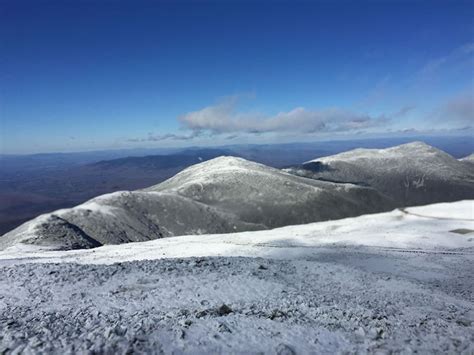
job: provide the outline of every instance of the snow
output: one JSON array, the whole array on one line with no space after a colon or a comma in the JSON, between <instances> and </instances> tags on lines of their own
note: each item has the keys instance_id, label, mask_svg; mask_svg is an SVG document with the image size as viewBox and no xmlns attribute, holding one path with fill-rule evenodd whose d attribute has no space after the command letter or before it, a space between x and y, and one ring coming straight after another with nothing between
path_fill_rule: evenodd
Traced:
<instances>
[{"instance_id":1,"label":"snow","mask_svg":"<svg viewBox=\"0 0 474 355\"><path fill-rule=\"evenodd\" d=\"M232 157L220 157L188 168L164 182L143 190L118 192L97 197L79 206L52 212L46 224L40 218L28 223L32 232L25 238L22 233L23 225L0 237L0 251L20 242L41 245L55 246L57 250L88 248L100 245L120 244L180 235L239 232L274 228L283 226L335 219L375 212L391 210L396 205L388 198L373 189L349 184L337 184L298 177L263 165Z\"/></svg>"},{"instance_id":2,"label":"snow","mask_svg":"<svg viewBox=\"0 0 474 355\"><path fill-rule=\"evenodd\" d=\"M371 187L396 202L394 207L417 206L440 202L448 202L474 198L474 170L471 164L461 161L440 150L421 142L415 142L385 149L358 149L326 157L316 159L294 168L285 169L296 175L314 179L338 182L349 182Z\"/></svg>"},{"instance_id":3,"label":"snow","mask_svg":"<svg viewBox=\"0 0 474 355\"><path fill-rule=\"evenodd\" d=\"M116 192L110 193L99 196L92 199L74 207L70 208L61 209L54 211L54 215L62 217L67 214L71 211L88 210L92 212L96 212L102 214L111 216L115 216L118 208L111 206L107 205L107 202L112 201L116 198L130 192L126 191L118 191ZM46 216L49 214L45 214Z\"/></svg>"},{"instance_id":4,"label":"snow","mask_svg":"<svg viewBox=\"0 0 474 355\"><path fill-rule=\"evenodd\" d=\"M253 232L177 237L76 251L50 251L31 246L10 248L0 253L0 325L0 352L51 353L123 353L127 352L176 354L233 353L297 354L320 353L449 353L469 354L474 352L474 280L471 275L474 258L474 221L472 217L473 201L459 201L325 222ZM467 231L464 235L453 230Z\"/></svg>"},{"instance_id":5,"label":"snow","mask_svg":"<svg viewBox=\"0 0 474 355\"><path fill-rule=\"evenodd\" d=\"M34 257L35 262L111 263L121 261L145 260L182 257L227 256L290 258L306 257L313 254L321 247L344 247L399 248L424 251L446 250L474 247L472 234L456 234L451 231L461 229L474 230L474 219L473 215L474 201L468 200L451 203L443 203L395 210L390 212L331 221L284 227L271 230L222 234L180 236L136 243L129 243L125 246L119 245L109 245L91 250L57 251L42 252L41 247L19 246L0 252L0 259L17 259Z\"/></svg>"},{"instance_id":6,"label":"snow","mask_svg":"<svg viewBox=\"0 0 474 355\"><path fill-rule=\"evenodd\" d=\"M474 162L474 153L471 154L463 158L459 159L461 161L470 163Z\"/></svg>"},{"instance_id":7,"label":"snow","mask_svg":"<svg viewBox=\"0 0 474 355\"><path fill-rule=\"evenodd\" d=\"M431 218L438 218L442 219L444 218L453 219L474 220L474 203L469 200L453 203L441 203L429 205L421 207L408 208L404 209L409 213L412 213L418 216L423 216Z\"/></svg>"},{"instance_id":8,"label":"snow","mask_svg":"<svg viewBox=\"0 0 474 355\"><path fill-rule=\"evenodd\" d=\"M115 216L118 209L118 208L98 203L97 201L92 200L85 203L74 207L74 209L80 209L92 211L111 216ZM60 211L56 212L54 214L61 215Z\"/></svg>"},{"instance_id":9,"label":"snow","mask_svg":"<svg viewBox=\"0 0 474 355\"><path fill-rule=\"evenodd\" d=\"M440 154L447 155L447 154L423 142L413 142L389 148L381 149L372 149L360 148L337 154L308 161L307 163L314 162L318 162L329 163L333 161L343 160L348 162L363 159L367 160L374 159L400 159L406 157L407 155L416 156L419 154L436 156Z\"/></svg>"},{"instance_id":10,"label":"snow","mask_svg":"<svg viewBox=\"0 0 474 355\"><path fill-rule=\"evenodd\" d=\"M278 169L273 168L254 162L242 158L230 156L221 156L205 162L191 166L187 168L161 184L145 189L145 191L152 191L157 188L164 189L162 187L182 190L189 186L195 185L202 186L211 183L211 184L222 181L226 181L230 178L236 177L244 177L253 179L266 178L273 181L273 183L285 181L289 178L295 178L292 175ZM319 188L313 187L317 190Z\"/></svg>"}]
</instances>

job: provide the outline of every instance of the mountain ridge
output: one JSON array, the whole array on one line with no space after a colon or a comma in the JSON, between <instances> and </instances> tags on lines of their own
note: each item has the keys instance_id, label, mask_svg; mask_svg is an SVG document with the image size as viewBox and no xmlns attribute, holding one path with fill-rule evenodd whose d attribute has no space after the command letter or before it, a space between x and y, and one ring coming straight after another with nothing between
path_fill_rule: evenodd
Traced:
<instances>
[{"instance_id":1,"label":"mountain ridge","mask_svg":"<svg viewBox=\"0 0 474 355\"><path fill-rule=\"evenodd\" d=\"M446 153L423 142L413 142L385 149L357 149L335 155L319 158L285 170L296 175L314 179L341 183L348 182L372 187L394 200L399 207L460 200L467 198L474 198L474 169Z\"/></svg>"},{"instance_id":2,"label":"mountain ridge","mask_svg":"<svg viewBox=\"0 0 474 355\"><path fill-rule=\"evenodd\" d=\"M399 207L474 198L474 173L470 166L455 159L448 154L420 142L380 150L359 149L307 162L295 168L281 170L233 156L221 156L189 167L161 183L141 190L116 192L96 197L78 206L43 215L0 237L0 249L8 248L19 242L37 244L59 249L89 248L99 245L142 241L180 235L239 232L252 230L271 229L285 226L337 219L390 210Z\"/></svg>"},{"instance_id":3,"label":"mountain ridge","mask_svg":"<svg viewBox=\"0 0 474 355\"><path fill-rule=\"evenodd\" d=\"M42 225L59 217L81 230L100 244L115 244L147 240L179 235L233 232L273 228L291 224L299 224L358 215L392 208L391 202L373 189L347 184L336 184L301 178L273 168L236 157L220 157L188 168L162 183L143 190L117 192L100 196L73 208L60 210L37 218L4 235L0 240L0 249L4 249L18 242L33 241L37 244L63 249L71 248L78 245L69 241L61 243L61 235L78 240L76 229L65 232L66 223L59 228L45 230ZM88 241L82 246L87 248L92 246Z\"/></svg>"}]
</instances>

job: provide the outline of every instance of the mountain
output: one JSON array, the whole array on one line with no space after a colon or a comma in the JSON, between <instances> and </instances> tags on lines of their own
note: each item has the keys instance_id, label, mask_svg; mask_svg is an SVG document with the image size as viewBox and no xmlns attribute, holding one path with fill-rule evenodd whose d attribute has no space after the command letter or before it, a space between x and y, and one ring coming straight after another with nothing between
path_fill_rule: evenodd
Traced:
<instances>
[{"instance_id":1,"label":"mountain","mask_svg":"<svg viewBox=\"0 0 474 355\"><path fill-rule=\"evenodd\" d=\"M246 159L277 168L291 167L308 160L340 153L356 148L385 148L413 141L414 137L381 138L270 144L238 144L209 148L198 147L178 148L129 149L89 152L37 154L31 155L0 155L0 236L37 216L62 208L70 208L97 196L115 191L140 189L162 182L188 166L209 159L222 155L240 156ZM458 158L468 155L474 150L474 140L469 136L444 137L436 136L416 137Z\"/></svg>"},{"instance_id":2,"label":"mountain","mask_svg":"<svg viewBox=\"0 0 474 355\"><path fill-rule=\"evenodd\" d=\"M459 161L447 153L421 142L414 142L386 149L357 149L339 154L313 160L296 167L286 169L287 172L300 176L319 180L357 184L363 186L370 186L391 199L398 206L420 205L438 202L443 202L474 198L474 167Z\"/></svg>"},{"instance_id":3,"label":"mountain","mask_svg":"<svg viewBox=\"0 0 474 355\"><path fill-rule=\"evenodd\" d=\"M204 163L190 167L164 182L144 191L170 192L236 215L245 222L262 224L269 229L291 224L298 224L316 221L341 218L366 213L382 208L391 208L387 204L387 200L381 196L373 189L347 184L343 185L300 178L276 169L240 158L230 157L220 157Z\"/></svg>"},{"instance_id":4,"label":"mountain","mask_svg":"<svg viewBox=\"0 0 474 355\"><path fill-rule=\"evenodd\" d=\"M105 244L116 244L154 239L178 235L234 232L273 228L288 225L335 219L391 209L393 205L388 199L371 188L348 184L337 184L298 177L276 169L235 157L220 157L190 167L164 182L143 190L117 192L98 197L76 207L40 216L22 225L0 238L0 249L8 248L19 243L41 245L57 249L89 248Z\"/></svg>"},{"instance_id":5,"label":"mountain","mask_svg":"<svg viewBox=\"0 0 474 355\"><path fill-rule=\"evenodd\" d=\"M474 164L474 153L470 154L470 155L463 158L459 159L460 161L465 163Z\"/></svg>"},{"instance_id":6,"label":"mountain","mask_svg":"<svg viewBox=\"0 0 474 355\"><path fill-rule=\"evenodd\" d=\"M472 275L474 259L474 224L472 213L474 204L472 200L393 210L389 212L254 232L213 235L194 235L74 251L8 250L0 253L0 349L7 354L63 354L74 353L125 354L349 354L473 354L474 296L474 279Z\"/></svg>"},{"instance_id":7,"label":"mountain","mask_svg":"<svg viewBox=\"0 0 474 355\"><path fill-rule=\"evenodd\" d=\"M133 190L143 188L164 181L188 166L223 155L237 155L227 149L208 149L194 148L167 155L152 155L141 157L129 156L116 159L91 162L83 164L64 153L64 159L60 159L53 155L47 155L41 159L35 156L31 157L31 165L20 165L28 161L27 157L18 160L18 166L11 164L14 160L8 164L3 164L0 160L0 235L41 214L51 212L57 209L72 207L100 195L121 190ZM82 156L78 154L70 154L78 159ZM88 158L99 157L103 155L93 155Z\"/></svg>"},{"instance_id":8,"label":"mountain","mask_svg":"<svg viewBox=\"0 0 474 355\"><path fill-rule=\"evenodd\" d=\"M154 171L158 170L185 167L205 161L221 156L235 155L235 153L227 149L189 149L181 152L169 155L152 155L140 157L126 157L117 159L101 161L89 165L90 169L95 169L107 171L130 169L136 169L142 171Z\"/></svg>"},{"instance_id":9,"label":"mountain","mask_svg":"<svg viewBox=\"0 0 474 355\"><path fill-rule=\"evenodd\" d=\"M118 244L130 242L143 241L183 234L222 233L236 231L262 229L264 226L252 226L238 220L234 216L226 214L192 200L176 195L165 193L150 193L138 191L129 192L123 191L100 196L78 206L39 216L31 221L27 222L0 238L0 249L8 248L18 243L40 245L60 249L78 249L95 247L105 244Z\"/></svg>"}]
</instances>

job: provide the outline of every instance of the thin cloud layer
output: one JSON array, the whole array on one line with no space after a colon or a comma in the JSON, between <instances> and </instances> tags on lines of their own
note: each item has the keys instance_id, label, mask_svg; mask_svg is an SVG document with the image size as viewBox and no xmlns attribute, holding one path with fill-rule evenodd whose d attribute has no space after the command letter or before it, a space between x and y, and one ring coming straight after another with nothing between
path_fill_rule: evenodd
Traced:
<instances>
[{"instance_id":1,"label":"thin cloud layer","mask_svg":"<svg viewBox=\"0 0 474 355\"><path fill-rule=\"evenodd\" d=\"M238 113L235 109L235 100L227 100L215 105L209 106L197 111L191 112L179 117L182 127L193 132L207 132L211 134L237 133L258 134L275 132L298 133L338 132L365 129L387 123L388 118L384 116L373 117L366 114L361 114L346 110L334 108L315 111L299 107L287 112L281 112L273 116L268 116L250 113Z\"/></svg>"},{"instance_id":2,"label":"thin cloud layer","mask_svg":"<svg viewBox=\"0 0 474 355\"><path fill-rule=\"evenodd\" d=\"M198 131L194 131L189 134L180 135L176 134L171 134L173 133L160 135L158 134L148 133L148 136L145 138L131 138L126 141L131 142L149 142L158 141L169 140L186 141L191 140L197 137L202 134Z\"/></svg>"},{"instance_id":3,"label":"thin cloud layer","mask_svg":"<svg viewBox=\"0 0 474 355\"><path fill-rule=\"evenodd\" d=\"M454 63L468 59L471 59L474 54L474 43L468 43L455 49L450 53L446 55L441 57L435 58L426 63L424 67L419 71L419 75L423 76L430 75L438 71L444 66L450 65L451 67Z\"/></svg>"},{"instance_id":4,"label":"thin cloud layer","mask_svg":"<svg viewBox=\"0 0 474 355\"><path fill-rule=\"evenodd\" d=\"M449 120L456 123L467 124L471 124L474 120L474 96L471 92L467 94L463 94L448 101L443 107L441 111L440 118Z\"/></svg>"},{"instance_id":5,"label":"thin cloud layer","mask_svg":"<svg viewBox=\"0 0 474 355\"><path fill-rule=\"evenodd\" d=\"M287 112L281 112L272 116L254 113L245 113L237 112L236 107L238 98L234 96L221 101L217 104L208 106L202 109L188 113L178 117L183 134L157 134L149 133L147 137L128 139L129 142L151 142L168 140L181 141L187 141L198 138L218 136L226 140L232 140L243 136L268 134L301 136L314 135L321 135L331 133L349 133L358 135L379 128L385 129L394 120L404 116L413 110L416 106L406 106L388 115L373 116L345 109L333 108L318 110L309 110L299 106Z\"/></svg>"}]
</instances>

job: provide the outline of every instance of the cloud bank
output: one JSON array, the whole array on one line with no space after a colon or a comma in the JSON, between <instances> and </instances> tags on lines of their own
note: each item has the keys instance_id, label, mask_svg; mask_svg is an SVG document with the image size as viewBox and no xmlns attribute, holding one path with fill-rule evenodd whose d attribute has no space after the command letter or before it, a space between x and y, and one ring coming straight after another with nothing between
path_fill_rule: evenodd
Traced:
<instances>
[{"instance_id":1,"label":"cloud bank","mask_svg":"<svg viewBox=\"0 0 474 355\"><path fill-rule=\"evenodd\" d=\"M229 99L214 105L208 106L200 110L182 115L179 119L183 129L189 130L195 134L205 132L212 135L245 133L250 134L259 134L276 132L297 133L339 132L364 129L381 125L387 123L388 118L384 116L373 117L367 114L361 114L338 108L332 108L321 110L308 110L302 107L298 107L286 112L281 112L273 116L251 113L238 113L235 109L235 100Z\"/></svg>"},{"instance_id":2,"label":"cloud bank","mask_svg":"<svg viewBox=\"0 0 474 355\"><path fill-rule=\"evenodd\" d=\"M150 132L149 132L147 137L143 138L131 138L126 141L133 142L150 142L167 140L186 141L194 139L202 134L198 131L193 131L189 134L183 134L183 135L168 133L170 134L154 134Z\"/></svg>"}]
</instances>

